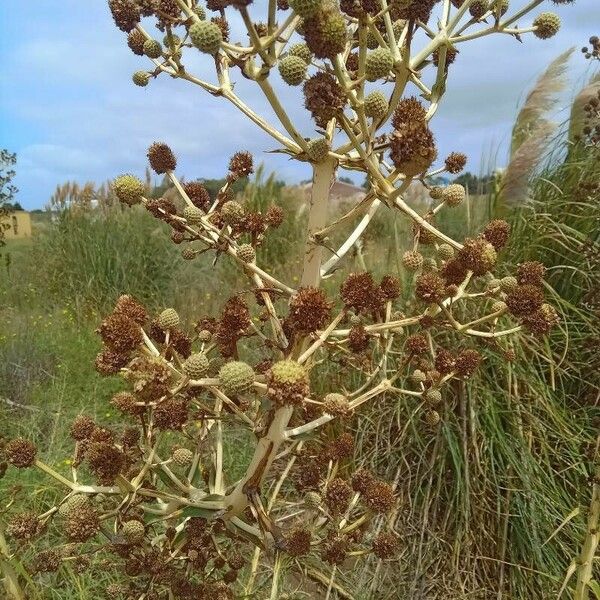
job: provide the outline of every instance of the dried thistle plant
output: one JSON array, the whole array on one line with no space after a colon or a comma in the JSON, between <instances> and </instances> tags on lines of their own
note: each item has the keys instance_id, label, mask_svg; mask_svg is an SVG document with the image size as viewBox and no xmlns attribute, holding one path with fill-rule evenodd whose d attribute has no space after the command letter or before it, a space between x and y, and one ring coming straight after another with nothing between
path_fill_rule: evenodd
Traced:
<instances>
[{"instance_id":1,"label":"dried thistle plant","mask_svg":"<svg viewBox=\"0 0 600 600\"><path fill-rule=\"evenodd\" d=\"M310 589L309 580L329 591L352 597L336 580L336 573L372 553L382 560L393 559L400 549L393 519L398 507L393 485L364 470L353 470L354 441L349 424L367 402L412 402L428 427L438 426L445 387L454 380L468 380L482 360L480 345L500 349L510 361L512 350L505 342L526 330L542 336L558 321L556 311L544 301L544 266L536 262L520 263L511 276L494 277L497 260L511 233L505 220L491 221L477 237L455 241L438 227L444 213L465 201L463 186L431 187L432 176L462 171L467 157L454 151L440 165L431 126L462 43L493 34L550 38L559 28L558 16L544 11L526 28L515 26L543 1L535 0L514 11L507 0L340 0L270 0L262 22L251 19L248 1L210 0L204 8L194 0L108 0L115 22L127 34L130 50L151 60L152 69L134 73L133 82L144 87L163 74L184 80L232 103L281 145L281 151L313 167L313 182L300 285L297 289L269 274L269 265L257 264L256 249L287 215L276 205L261 213L250 211L232 196L232 184L253 172L253 158L244 151L232 155L225 184L214 200L198 182L182 183L175 173L178 160L167 144L155 142L147 151L151 169L169 178L185 206L181 211L170 198L148 199L144 182L129 174L116 178L112 188L124 205L142 206L169 227L186 260L211 252L237 262L249 285L224 302L221 315L200 317L192 330L186 332L173 308L152 316L133 298L123 295L97 330L105 346L95 363L100 374L121 374L129 387L111 398L128 424L121 431L110 429L81 414L70 427L75 446L71 478L60 474L40 459L33 443L21 438L8 441L1 452L14 468L39 468L65 487L66 494L42 515L13 511L5 530L18 546L51 529L65 542L39 551L31 572L57 571L64 560L86 570L92 557L102 554L101 568L122 569L123 583L110 587L109 597L146 598L257 598L268 585L270 599L279 598L288 575L298 589ZM339 295L329 298L320 285L361 237L378 209L399 211L413 222L414 240L401 262L413 276L414 302L401 301L400 281L389 274L377 282L369 272L352 273L339 283ZM329 190L339 168L364 173L371 183L365 199L336 220L328 214ZM316 136L307 139L297 130L272 85L278 71L285 84L302 87L305 105L316 125ZM225 470L224 448L241 428L255 441L252 455L242 477L233 477ZM232 79L236 74L257 84L280 123L271 125L236 94ZM412 181L421 181L429 190L433 207L421 215L403 197ZM191 72L186 59L199 51L209 56L215 84ZM4 576L8 593L21 598L20 581L9 561L10 552L2 537ZM353 221L356 227L336 251L327 250L332 232ZM236 16L247 30L248 46L230 42L230 19ZM322 380L321 363L337 364L344 384ZM142 25L142 18L154 19L163 40L153 38ZM408 84L416 86L421 99L405 95Z\"/></svg>"}]
</instances>

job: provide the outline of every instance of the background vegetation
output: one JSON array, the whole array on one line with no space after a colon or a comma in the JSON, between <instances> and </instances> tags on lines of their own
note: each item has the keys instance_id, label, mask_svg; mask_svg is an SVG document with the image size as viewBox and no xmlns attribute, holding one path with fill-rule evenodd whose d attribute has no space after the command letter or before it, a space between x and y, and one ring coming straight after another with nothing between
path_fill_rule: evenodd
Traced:
<instances>
[{"instance_id":1,"label":"background vegetation","mask_svg":"<svg viewBox=\"0 0 600 600\"><path fill-rule=\"evenodd\" d=\"M562 316L561 327L546 341L527 340L521 347L484 347L486 364L467 389L457 384L444 406L441 426L433 429L424 424L418 404L385 402L369 409L360 425L361 452L356 458L395 481L402 500L396 527L402 538L403 553L391 569L371 560L362 572L339 581L359 598L546 598L555 596L583 540L592 462L598 460L596 438L600 423L600 257L600 153L555 134L551 150L529 162L525 199L511 204L499 178L483 177L485 193L471 196L441 228L460 237L477 232L486 221L499 215L512 221L513 235L505 257L512 263L535 258L548 266L547 288ZM59 469L68 469L68 463L55 464L68 448L67 432L71 419L83 409L103 423L119 420L106 400L120 387L117 378L99 378L92 367L99 344L92 330L122 292L131 293L155 310L173 305L189 323L220 308L238 274L226 259L213 264L206 258L185 262L163 227L141 209L125 213L104 190L99 208L88 202L56 201L53 210L36 218L34 239L11 241L2 251L0 286L0 432L8 436L25 433L37 442L43 455ZM303 198L261 172L239 192L245 204L258 209L273 201L285 208L286 222L266 240L258 255L284 279L300 259L299 232L304 226ZM342 265L348 271L365 269L399 274L407 290L413 283L401 269L399 258L412 239L408 222L396 212L382 211L363 242ZM98 598L112 577L93 581L64 567L60 585L42 588L43 598ZM0 489L0 510L36 490L36 501L42 507L53 494L29 471L30 481L6 476ZM227 460L243 462L243 450ZM515 360L506 360L506 350L515 350Z\"/></svg>"}]
</instances>

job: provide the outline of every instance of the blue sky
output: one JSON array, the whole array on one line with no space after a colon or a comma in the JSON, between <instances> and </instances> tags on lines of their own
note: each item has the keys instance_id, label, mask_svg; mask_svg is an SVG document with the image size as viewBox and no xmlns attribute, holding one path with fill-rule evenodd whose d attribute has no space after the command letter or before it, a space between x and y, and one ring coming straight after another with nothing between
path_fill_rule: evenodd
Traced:
<instances>
[{"instance_id":1,"label":"blue sky","mask_svg":"<svg viewBox=\"0 0 600 600\"><path fill-rule=\"evenodd\" d=\"M104 0L45 0L41 2L2 2L0 8L0 51L4 62L0 77L0 146L18 153L16 184L20 189L17 199L28 209L44 206L57 184L69 180L102 182L124 171L144 174L146 148L154 139L168 142L179 157L179 172L187 178L223 176L228 157L237 149L247 149L285 180L292 182L310 177L307 166L264 151L275 148L275 143L222 99L216 99L186 82L160 78L143 90L131 84L131 72L148 66L142 57L134 56L125 44L125 35L115 28ZM597 31L600 20L600 3L596 0L579 0L572 6L557 6L547 0L537 9L558 11L564 23L559 35L545 42L527 34L522 45L510 37L497 35L460 45L460 57L451 70L446 98L433 123L441 157L453 150L465 151L470 157L469 170L478 172L481 158L497 152L499 165L505 161L506 146L515 112L528 88L552 59L572 45L579 49ZM282 89L282 100L306 136L314 136L314 127L301 106L300 90L282 86L275 74L277 89ZM572 91L585 80L590 67L577 51L571 61ZM243 81L235 88L252 106L269 116L258 91ZM190 70L205 68L207 60L197 55L190 62ZM240 30L233 29L231 41L246 40ZM568 102L567 98L556 106L557 121ZM511 5L520 7L524 1L512 0ZM259 15L262 2L252 7Z\"/></svg>"}]
</instances>

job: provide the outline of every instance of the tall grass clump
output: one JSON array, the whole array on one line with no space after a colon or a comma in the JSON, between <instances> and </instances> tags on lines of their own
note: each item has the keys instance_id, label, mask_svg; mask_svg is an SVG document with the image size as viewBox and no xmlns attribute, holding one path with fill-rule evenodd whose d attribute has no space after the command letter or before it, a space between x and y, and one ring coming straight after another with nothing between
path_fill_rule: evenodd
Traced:
<instances>
[{"instance_id":1,"label":"tall grass clump","mask_svg":"<svg viewBox=\"0 0 600 600\"><path fill-rule=\"evenodd\" d=\"M566 140L565 126L547 151L544 165L536 160L520 203L507 206L506 191L500 186L496 195L481 200L478 212L494 211L509 219L513 230L506 251L510 263L535 258L547 265L546 288L560 315L560 325L543 340L528 337L521 345L489 340L483 365L468 387L457 383L445 399L440 428L424 429L417 404L380 407L357 430L364 446L372 445L366 461L397 478L406 508L401 516L403 539L408 559L387 583L400 585L399 598L422 594L428 598L463 592L483 597L546 598L557 596L571 561L577 567L577 554L585 534L585 521L592 494L586 482L593 481L598 462L598 427L600 423L600 376L598 346L600 339L600 242L598 193L600 189L600 155L597 146Z\"/></svg>"},{"instance_id":2,"label":"tall grass clump","mask_svg":"<svg viewBox=\"0 0 600 600\"><path fill-rule=\"evenodd\" d=\"M38 237L32 250L30 268L35 271L32 276L56 306L71 304L82 312L92 308L103 311L114 302L117 297L126 290L149 303L164 295L170 284L171 274L178 261L177 254L165 233L158 228L150 216L142 212L134 220L117 205L104 211L65 209L55 215L56 221Z\"/></svg>"}]
</instances>

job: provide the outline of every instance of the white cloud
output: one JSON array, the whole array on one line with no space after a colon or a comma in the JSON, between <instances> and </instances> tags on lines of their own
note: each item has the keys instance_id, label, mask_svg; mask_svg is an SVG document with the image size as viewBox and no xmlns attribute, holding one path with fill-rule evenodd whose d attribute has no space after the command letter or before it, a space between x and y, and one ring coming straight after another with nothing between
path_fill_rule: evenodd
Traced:
<instances>
[{"instance_id":1,"label":"white cloud","mask_svg":"<svg viewBox=\"0 0 600 600\"><path fill-rule=\"evenodd\" d=\"M144 172L146 147L156 139L169 143L180 158L180 171L187 177L217 177L223 175L228 157L238 149L248 149L281 177L295 180L308 177L307 165L298 165L282 155L265 154L277 144L222 98L215 98L189 83L162 76L144 89L133 86L130 73L147 65L142 58L133 55L125 45L125 36L115 28L104 2L84 3L79 0L66 0L51 7L42 5L34 12L20 6L11 10L8 34L14 29L10 44L4 35L4 57L0 108L10 120L20 125L19 132L4 143L19 153L18 182L21 202L28 207L43 205L57 183L71 177L79 181L107 179L122 171ZM581 46L592 33L588 26L600 22L600 8L595 0L582 0L573 6L551 6L562 15L565 25L557 37L545 42L527 35L524 46L507 36L495 36L460 45L460 54L452 68L447 93L433 126L440 148L440 157L452 150L466 151L471 157L471 169L477 171L483 149L493 143L505 146L516 109L527 88L554 57L571 45ZM281 85L278 74L274 72L273 83L303 136L314 136L314 125L303 108L302 91ZM257 87L236 74L236 92L263 116L273 117ZM192 72L210 67L210 58L192 52L189 67ZM585 62L578 53L572 60L576 79L583 71ZM231 39L246 42L246 37L239 27L234 27ZM264 0L251 5L257 21ZM20 34L27 23L27 36Z\"/></svg>"}]
</instances>

